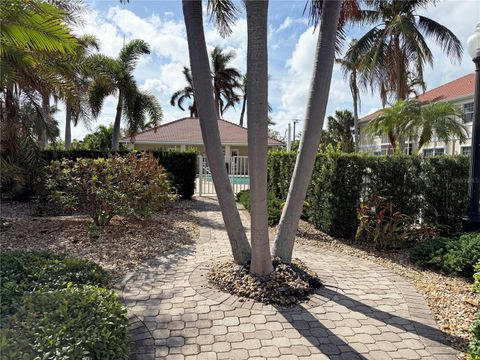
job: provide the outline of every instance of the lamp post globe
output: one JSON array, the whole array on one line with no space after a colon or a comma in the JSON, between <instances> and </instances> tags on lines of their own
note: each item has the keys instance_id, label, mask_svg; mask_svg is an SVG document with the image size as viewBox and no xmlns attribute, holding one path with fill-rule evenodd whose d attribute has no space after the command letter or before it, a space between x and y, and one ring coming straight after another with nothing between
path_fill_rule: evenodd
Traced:
<instances>
[{"instance_id":1,"label":"lamp post globe","mask_svg":"<svg viewBox=\"0 0 480 360\"><path fill-rule=\"evenodd\" d=\"M480 143L480 24L478 24L474 33L468 39L467 43L468 47L468 51L474 62L476 75L475 80L474 107L474 116L472 124L471 139L471 150L470 167L468 183L468 205L467 214L463 221L463 231L480 231Z\"/></svg>"}]
</instances>

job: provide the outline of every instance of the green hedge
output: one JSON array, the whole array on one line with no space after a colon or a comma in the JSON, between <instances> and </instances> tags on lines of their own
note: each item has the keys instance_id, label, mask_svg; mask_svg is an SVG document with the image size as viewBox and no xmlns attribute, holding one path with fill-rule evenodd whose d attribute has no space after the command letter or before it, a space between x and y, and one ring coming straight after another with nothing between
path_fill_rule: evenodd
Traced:
<instances>
[{"instance_id":1,"label":"green hedge","mask_svg":"<svg viewBox=\"0 0 480 360\"><path fill-rule=\"evenodd\" d=\"M461 228L461 219L466 213L468 194L469 158L465 156L458 156L454 157L449 156L445 157L431 157L424 160L423 169L424 186L422 194L424 198L423 215L426 222L447 225L454 231L459 231Z\"/></svg>"},{"instance_id":2,"label":"green hedge","mask_svg":"<svg viewBox=\"0 0 480 360\"><path fill-rule=\"evenodd\" d=\"M110 275L99 266L89 261L45 252L6 251L0 253L0 292L2 329L0 333L0 351L6 359L126 359L128 355L127 320L126 312L116 293L109 289L111 282Z\"/></svg>"},{"instance_id":3,"label":"green hedge","mask_svg":"<svg viewBox=\"0 0 480 360\"><path fill-rule=\"evenodd\" d=\"M80 285L91 284L89 285L107 286L110 284L111 278L109 274L98 265L86 260L59 255L55 255L49 252L43 251L36 252L14 251L0 252L0 300L1 322L7 321L9 316L16 312L22 302L22 298L24 294L40 289L48 289L48 290L65 288L70 284Z\"/></svg>"},{"instance_id":4,"label":"green hedge","mask_svg":"<svg viewBox=\"0 0 480 360\"><path fill-rule=\"evenodd\" d=\"M283 207L282 201L272 195L270 192L267 197L267 202L268 222L269 226L273 226L278 224L281 216L282 207ZM250 190L243 190L236 194L237 201L241 203L249 212L251 207L250 198Z\"/></svg>"},{"instance_id":5,"label":"green hedge","mask_svg":"<svg viewBox=\"0 0 480 360\"><path fill-rule=\"evenodd\" d=\"M370 156L358 154L347 154L336 152L318 153L310 186L307 193L307 201L309 205L308 219L318 228L333 236L348 238L352 238L358 225L357 210L361 200L373 194L391 198L398 210L414 218L423 217L425 221L431 224L447 225L453 233L461 228L461 221L466 212L467 200L468 158L464 156L448 157L435 157L422 159L416 156ZM270 152L269 157L269 191L278 199L286 199L288 189L296 158L296 152Z\"/></svg>"},{"instance_id":6,"label":"green hedge","mask_svg":"<svg viewBox=\"0 0 480 360\"><path fill-rule=\"evenodd\" d=\"M128 359L127 319L126 312L115 291L87 285L82 287L70 287L65 289L50 291L41 291L25 296L22 306L14 316L8 327L2 331L2 355L7 359L113 359Z\"/></svg>"},{"instance_id":7,"label":"green hedge","mask_svg":"<svg viewBox=\"0 0 480 360\"><path fill-rule=\"evenodd\" d=\"M153 155L157 158L159 162L171 176L172 185L176 190L178 195L184 199L190 199L194 193L195 187L195 182L197 166L197 155L193 152L152 151ZM46 150L44 156L47 163L49 163L53 160L59 160L63 158L74 160L78 158L98 158L111 156L114 152L79 150L64 151ZM119 151L118 154L125 155L129 151Z\"/></svg>"}]
</instances>

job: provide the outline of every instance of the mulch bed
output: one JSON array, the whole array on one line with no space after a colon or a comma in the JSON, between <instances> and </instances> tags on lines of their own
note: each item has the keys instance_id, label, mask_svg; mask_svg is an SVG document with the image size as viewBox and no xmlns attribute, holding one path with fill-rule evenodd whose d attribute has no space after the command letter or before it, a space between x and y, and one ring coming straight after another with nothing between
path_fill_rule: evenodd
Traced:
<instances>
[{"instance_id":1,"label":"mulch bed","mask_svg":"<svg viewBox=\"0 0 480 360\"><path fill-rule=\"evenodd\" d=\"M310 271L302 262L296 259L290 264L283 263L278 259L274 259L273 264L274 272L268 276L260 277L249 274L249 265L239 265L231 261L227 261L215 264L210 270L207 276L209 284L225 292L244 298L252 299L267 304L278 305L284 307L288 307L304 301L308 301L310 295L322 286L320 280L315 272Z\"/></svg>"},{"instance_id":2,"label":"mulch bed","mask_svg":"<svg viewBox=\"0 0 480 360\"><path fill-rule=\"evenodd\" d=\"M421 268L410 261L408 249L401 250L381 251L367 244L357 243L336 239L325 234L319 230L315 229L313 225L301 220L297 236L297 242L365 259L377 263L406 278L426 300L435 318L440 329L445 332L450 343L459 347L464 350L458 359L466 359L466 349L471 337L470 329L480 308L478 300L472 290L472 283L465 278L447 275Z\"/></svg>"},{"instance_id":3,"label":"mulch bed","mask_svg":"<svg viewBox=\"0 0 480 360\"><path fill-rule=\"evenodd\" d=\"M179 201L170 208L154 214L150 219L142 220L119 217L114 217L109 225L100 230L93 228L91 219L85 215L51 216L36 216L36 209L34 204L28 203L2 203L2 217L7 225L0 229L0 246L2 251L9 250L50 250L55 253L64 253L69 255L87 259L98 263L111 272L115 280L121 279L124 275L149 259L167 251L192 243L198 238L199 231L194 201Z\"/></svg>"}]
</instances>

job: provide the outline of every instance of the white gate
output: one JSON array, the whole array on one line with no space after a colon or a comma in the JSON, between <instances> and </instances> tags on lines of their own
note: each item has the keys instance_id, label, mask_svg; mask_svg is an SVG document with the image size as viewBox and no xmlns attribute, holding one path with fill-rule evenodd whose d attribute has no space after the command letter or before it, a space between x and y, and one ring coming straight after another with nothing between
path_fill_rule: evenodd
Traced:
<instances>
[{"instance_id":1,"label":"white gate","mask_svg":"<svg viewBox=\"0 0 480 360\"><path fill-rule=\"evenodd\" d=\"M238 193L240 191L249 189L248 160L248 156L229 156L225 158L225 165L234 194ZM198 174L196 182L196 193L200 196L208 194L216 194L211 172L208 164L208 160L206 156L198 155Z\"/></svg>"}]
</instances>

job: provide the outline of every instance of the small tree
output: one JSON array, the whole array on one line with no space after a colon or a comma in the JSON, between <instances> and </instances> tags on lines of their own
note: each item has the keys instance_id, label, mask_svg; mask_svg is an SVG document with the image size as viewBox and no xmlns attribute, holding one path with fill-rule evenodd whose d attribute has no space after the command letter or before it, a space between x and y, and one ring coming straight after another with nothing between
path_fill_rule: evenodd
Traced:
<instances>
[{"instance_id":1,"label":"small tree","mask_svg":"<svg viewBox=\"0 0 480 360\"><path fill-rule=\"evenodd\" d=\"M88 213L97 226L106 226L115 215L133 216L139 218L145 218L174 200L176 196L172 193L172 189L166 172L153 155L148 153L141 155L131 153L123 157L118 155L105 159L85 159L54 161L48 167L47 189L50 193L49 198L69 208Z\"/></svg>"}]
</instances>

